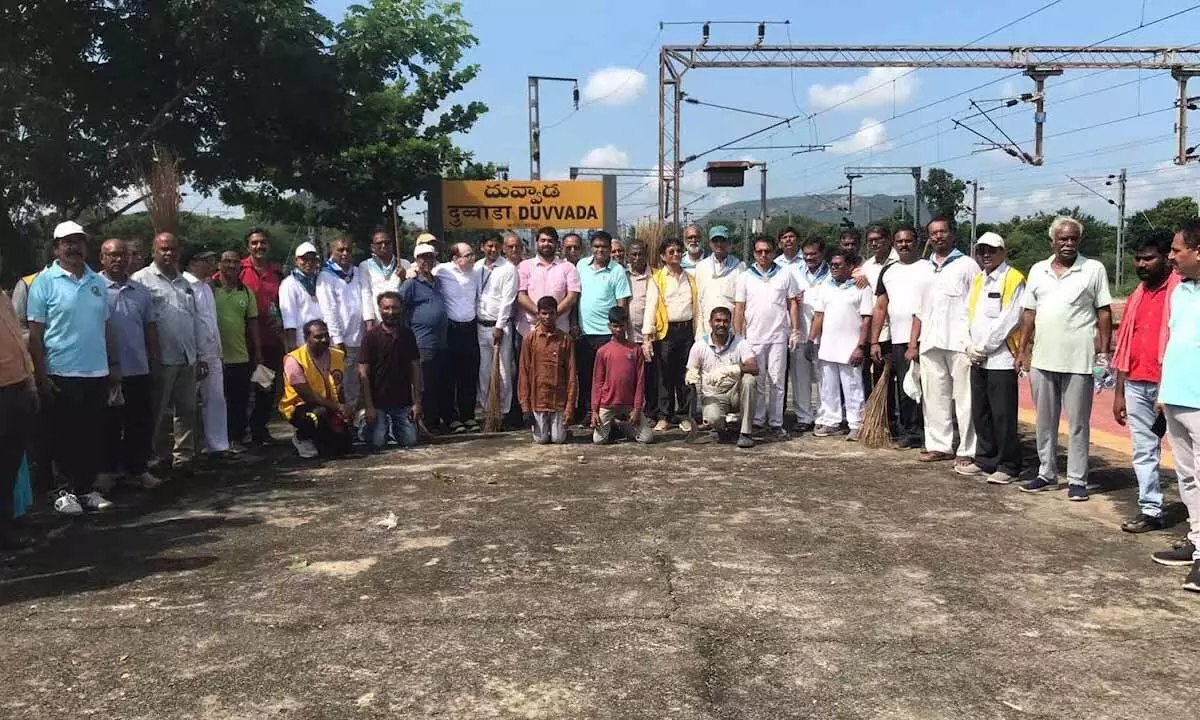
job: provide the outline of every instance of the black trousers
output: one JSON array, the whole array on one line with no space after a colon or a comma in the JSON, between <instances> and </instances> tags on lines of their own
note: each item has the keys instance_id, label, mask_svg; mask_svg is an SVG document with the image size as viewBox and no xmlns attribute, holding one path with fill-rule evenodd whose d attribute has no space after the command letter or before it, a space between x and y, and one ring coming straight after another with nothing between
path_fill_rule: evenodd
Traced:
<instances>
[{"instance_id":1,"label":"black trousers","mask_svg":"<svg viewBox=\"0 0 1200 720\"><path fill-rule=\"evenodd\" d=\"M54 435L51 439L51 454L58 468L67 479L72 492L78 494L91 492L99 467L101 458L102 432L97 430L105 425L108 406L108 378L89 378L50 376L57 389L50 401Z\"/></svg>"},{"instance_id":2,"label":"black trousers","mask_svg":"<svg viewBox=\"0 0 1200 720\"><path fill-rule=\"evenodd\" d=\"M895 380L895 426L892 434L895 442L903 447L918 448L924 444L923 414L920 404L908 397L902 390L903 379L909 370L910 364L905 358L906 344L892 344L891 351L892 369Z\"/></svg>"},{"instance_id":3,"label":"black trousers","mask_svg":"<svg viewBox=\"0 0 1200 720\"><path fill-rule=\"evenodd\" d=\"M988 370L973 365L971 371L972 417L977 439L975 463L987 473L1001 471L1015 477L1020 474L1022 467L1022 457L1018 436L1018 378L1014 369Z\"/></svg>"},{"instance_id":4,"label":"black trousers","mask_svg":"<svg viewBox=\"0 0 1200 720\"><path fill-rule=\"evenodd\" d=\"M248 409L251 390L251 377L255 368L251 362L246 363L224 364L223 369L223 388L227 409L227 429L230 442L240 443L244 441L248 422Z\"/></svg>"},{"instance_id":5,"label":"black trousers","mask_svg":"<svg viewBox=\"0 0 1200 720\"><path fill-rule=\"evenodd\" d=\"M525 427L523 414L521 410L516 389L519 387L520 359L523 340L514 323L510 323L511 331L511 336L513 340L513 356L514 360L512 372L513 386L511 405L505 419L507 424L514 427Z\"/></svg>"},{"instance_id":6,"label":"black trousers","mask_svg":"<svg viewBox=\"0 0 1200 720\"><path fill-rule=\"evenodd\" d=\"M351 450L352 438L347 427L334 428L330 410L323 406L303 404L295 408L290 423L297 431L297 437L301 440L308 440L313 442L321 456L339 456L347 454Z\"/></svg>"},{"instance_id":7,"label":"black trousers","mask_svg":"<svg viewBox=\"0 0 1200 720\"><path fill-rule=\"evenodd\" d=\"M106 407L105 413L106 419L102 428L103 440L100 469L104 472L115 473L122 471L134 477L145 471L152 449L152 440L154 428L154 412L151 374L122 377L123 406Z\"/></svg>"},{"instance_id":8,"label":"black trousers","mask_svg":"<svg viewBox=\"0 0 1200 720\"><path fill-rule=\"evenodd\" d=\"M282 368L284 352L281 347L263 347L263 365L272 370L276 373L276 380L272 387L265 389L257 385L254 386L254 405L250 414L249 423L252 437L256 440L266 440L269 436L267 427L270 420L274 417L277 393L282 381ZM230 439L235 439L231 434Z\"/></svg>"},{"instance_id":9,"label":"black trousers","mask_svg":"<svg viewBox=\"0 0 1200 720\"><path fill-rule=\"evenodd\" d=\"M440 378L440 402L443 418L448 423L459 422L463 423L474 420L480 358L476 322L456 322L450 321L447 330L447 349L445 355L445 366Z\"/></svg>"},{"instance_id":10,"label":"black trousers","mask_svg":"<svg viewBox=\"0 0 1200 720\"><path fill-rule=\"evenodd\" d=\"M596 355L599 349L610 340L610 335L582 335L575 345L576 361L579 393L578 397L576 418L581 422L588 422L591 410L591 394Z\"/></svg>"},{"instance_id":11,"label":"black trousers","mask_svg":"<svg viewBox=\"0 0 1200 720\"><path fill-rule=\"evenodd\" d=\"M654 419L672 419L675 415L689 412L691 390L685 381L687 360L694 338L692 321L670 322L665 338L654 342L654 363L657 368L657 408Z\"/></svg>"},{"instance_id":12,"label":"black trousers","mask_svg":"<svg viewBox=\"0 0 1200 720\"><path fill-rule=\"evenodd\" d=\"M22 459L25 455L35 420L31 392L25 382L0 388L0 533L6 534L11 530L14 510L14 489Z\"/></svg>"},{"instance_id":13,"label":"black trousers","mask_svg":"<svg viewBox=\"0 0 1200 720\"><path fill-rule=\"evenodd\" d=\"M423 420L425 427L431 431L435 430L443 421L448 422L445 412L441 404L442 395L441 380L443 373L442 364L445 360L446 350L422 350L422 392Z\"/></svg>"}]
</instances>

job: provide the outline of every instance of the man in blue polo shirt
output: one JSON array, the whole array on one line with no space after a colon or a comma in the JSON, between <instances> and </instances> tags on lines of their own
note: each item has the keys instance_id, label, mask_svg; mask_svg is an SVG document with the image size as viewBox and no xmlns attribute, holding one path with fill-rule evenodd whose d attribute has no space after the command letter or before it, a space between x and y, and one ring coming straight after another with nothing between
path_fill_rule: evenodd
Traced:
<instances>
[{"instance_id":1,"label":"man in blue polo shirt","mask_svg":"<svg viewBox=\"0 0 1200 720\"><path fill-rule=\"evenodd\" d=\"M608 311L616 305L627 309L632 293L629 278L624 268L611 260L612 237L608 232L601 230L591 234L592 255L578 260L577 267L581 287L579 309L581 336L576 345L576 361L579 391L577 416L585 426L590 426L591 411L590 404L592 382L596 353L612 338L608 326Z\"/></svg>"},{"instance_id":2,"label":"man in blue polo shirt","mask_svg":"<svg viewBox=\"0 0 1200 720\"><path fill-rule=\"evenodd\" d=\"M1164 354L1158 400L1165 416L1167 435L1174 456L1180 498L1187 508L1190 528L1186 542L1171 550L1153 553L1153 560L1164 565L1191 566L1182 588L1191 591L1200 592L1200 495L1200 481L1197 477L1197 469L1200 462L1200 377L1195 370L1200 342L1200 283L1200 218L1187 221L1173 239L1169 256L1183 279L1168 298L1169 324L1169 337Z\"/></svg>"},{"instance_id":3,"label":"man in blue polo shirt","mask_svg":"<svg viewBox=\"0 0 1200 720\"><path fill-rule=\"evenodd\" d=\"M93 489L101 456L101 432L110 395L120 387L119 359L108 327L109 309L106 282L85 264L87 237L82 227L72 221L57 225L54 232L55 261L35 279L29 290L27 313L30 330L30 350L38 389L50 409L54 437L50 439L53 459L71 486L56 497L53 508L61 514L76 515L86 510L106 510L113 504Z\"/></svg>"}]
</instances>

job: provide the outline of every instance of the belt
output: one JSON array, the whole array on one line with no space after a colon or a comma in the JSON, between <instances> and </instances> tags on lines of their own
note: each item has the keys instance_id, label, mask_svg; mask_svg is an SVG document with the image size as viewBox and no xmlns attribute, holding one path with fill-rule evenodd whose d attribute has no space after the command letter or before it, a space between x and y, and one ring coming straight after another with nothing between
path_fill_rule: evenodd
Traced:
<instances>
[{"instance_id":1,"label":"belt","mask_svg":"<svg viewBox=\"0 0 1200 720\"><path fill-rule=\"evenodd\" d=\"M469 326L474 326L476 322L475 320L467 321L456 321L450 320L449 323L450 325L458 327Z\"/></svg>"},{"instance_id":2,"label":"belt","mask_svg":"<svg viewBox=\"0 0 1200 720\"><path fill-rule=\"evenodd\" d=\"M692 320L685 320L683 321L673 321L668 323L668 327L683 327L685 326L690 327L694 324Z\"/></svg>"},{"instance_id":3,"label":"belt","mask_svg":"<svg viewBox=\"0 0 1200 720\"><path fill-rule=\"evenodd\" d=\"M477 324L484 327L495 327L498 323L494 320L477 319Z\"/></svg>"}]
</instances>

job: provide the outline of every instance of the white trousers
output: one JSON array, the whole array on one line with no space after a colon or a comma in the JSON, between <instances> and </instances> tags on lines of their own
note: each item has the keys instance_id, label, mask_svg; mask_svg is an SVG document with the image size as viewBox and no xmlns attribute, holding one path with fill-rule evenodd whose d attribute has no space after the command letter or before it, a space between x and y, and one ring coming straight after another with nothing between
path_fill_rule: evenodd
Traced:
<instances>
[{"instance_id":1,"label":"white trousers","mask_svg":"<svg viewBox=\"0 0 1200 720\"><path fill-rule=\"evenodd\" d=\"M924 416L925 449L930 452L954 453L953 438L956 423L959 436L958 457L973 459L976 451L976 439L973 425L971 406L970 363L965 353L941 349L930 349L921 351L919 360Z\"/></svg>"},{"instance_id":2,"label":"white trousers","mask_svg":"<svg viewBox=\"0 0 1200 720\"><path fill-rule=\"evenodd\" d=\"M770 343L768 344L752 344L751 347L757 361L759 370L756 380L756 410L753 422L758 425L768 425L773 428L782 427L785 401L785 380L787 373L787 343Z\"/></svg>"},{"instance_id":3,"label":"white trousers","mask_svg":"<svg viewBox=\"0 0 1200 720\"><path fill-rule=\"evenodd\" d=\"M791 368L789 381L791 386L792 404L799 423L809 424L814 423L813 398L813 384L819 374L815 366L817 361L809 361L805 356L805 344L790 352L790 362Z\"/></svg>"},{"instance_id":4,"label":"white trousers","mask_svg":"<svg viewBox=\"0 0 1200 720\"><path fill-rule=\"evenodd\" d=\"M480 357L478 377L477 398L480 405L486 409L488 392L491 379L494 346L492 339L493 327L477 326L477 335ZM500 408L503 416L511 406L513 387L513 340L511 327L506 323L504 329L504 335L500 344Z\"/></svg>"},{"instance_id":5,"label":"white trousers","mask_svg":"<svg viewBox=\"0 0 1200 720\"><path fill-rule=\"evenodd\" d=\"M856 367L849 364L824 361L817 361L821 371L820 386L820 409L816 424L830 426L839 426L843 418L843 413L850 430L855 430L861 427L864 408L864 387L861 367Z\"/></svg>"},{"instance_id":6,"label":"white trousers","mask_svg":"<svg viewBox=\"0 0 1200 720\"><path fill-rule=\"evenodd\" d=\"M224 452L229 450L227 407L224 395L223 378L223 362L219 359L207 361L209 371L207 377L201 382L199 390L203 407L201 413L206 451L210 453Z\"/></svg>"},{"instance_id":7,"label":"white trousers","mask_svg":"<svg viewBox=\"0 0 1200 720\"><path fill-rule=\"evenodd\" d=\"M1175 461L1179 494L1188 511L1189 530L1188 539L1198 548L1193 556L1193 560L1200 560L1200 481L1197 477L1198 464L1200 464L1200 410L1171 405L1165 405L1164 410L1167 426L1167 435Z\"/></svg>"}]
</instances>

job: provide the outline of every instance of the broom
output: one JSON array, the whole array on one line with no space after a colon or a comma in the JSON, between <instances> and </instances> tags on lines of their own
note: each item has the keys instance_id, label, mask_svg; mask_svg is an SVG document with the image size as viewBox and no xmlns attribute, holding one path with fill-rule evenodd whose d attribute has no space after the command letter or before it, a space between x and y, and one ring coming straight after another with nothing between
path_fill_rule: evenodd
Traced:
<instances>
[{"instance_id":1,"label":"broom","mask_svg":"<svg viewBox=\"0 0 1200 720\"><path fill-rule=\"evenodd\" d=\"M491 433L498 432L502 429L503 411L501 407L500 386L501 381L500 374L500 345L494 345L492 354L491 371L485 407L484 432Z\"/></svg>"},{"instance_id":2,"label":"broom","mask_svg":"<svg viewBox=\"0 0 1200 720\"><path fill-rule=\"evenodd\" d=\"M154 144L149 169L143 178L145 202L155 233L168 232L175 233L178 229L181 202L180 187L182 180L177 160L170 150Z\"/></svg>"},{"instance_id":3,"label":"broom","mask_svg":"<svg viewBox=\"0 0 1200 720\"><path fill-rule=\"evenodd\" d=\"M889 427L888 416L888 397L890 386L891 363L890 358L884 360L882 371L867 401L860 433L860 440L866 447L878 449L890 446L892 440Z\"/></svg>"}]
</instances>

